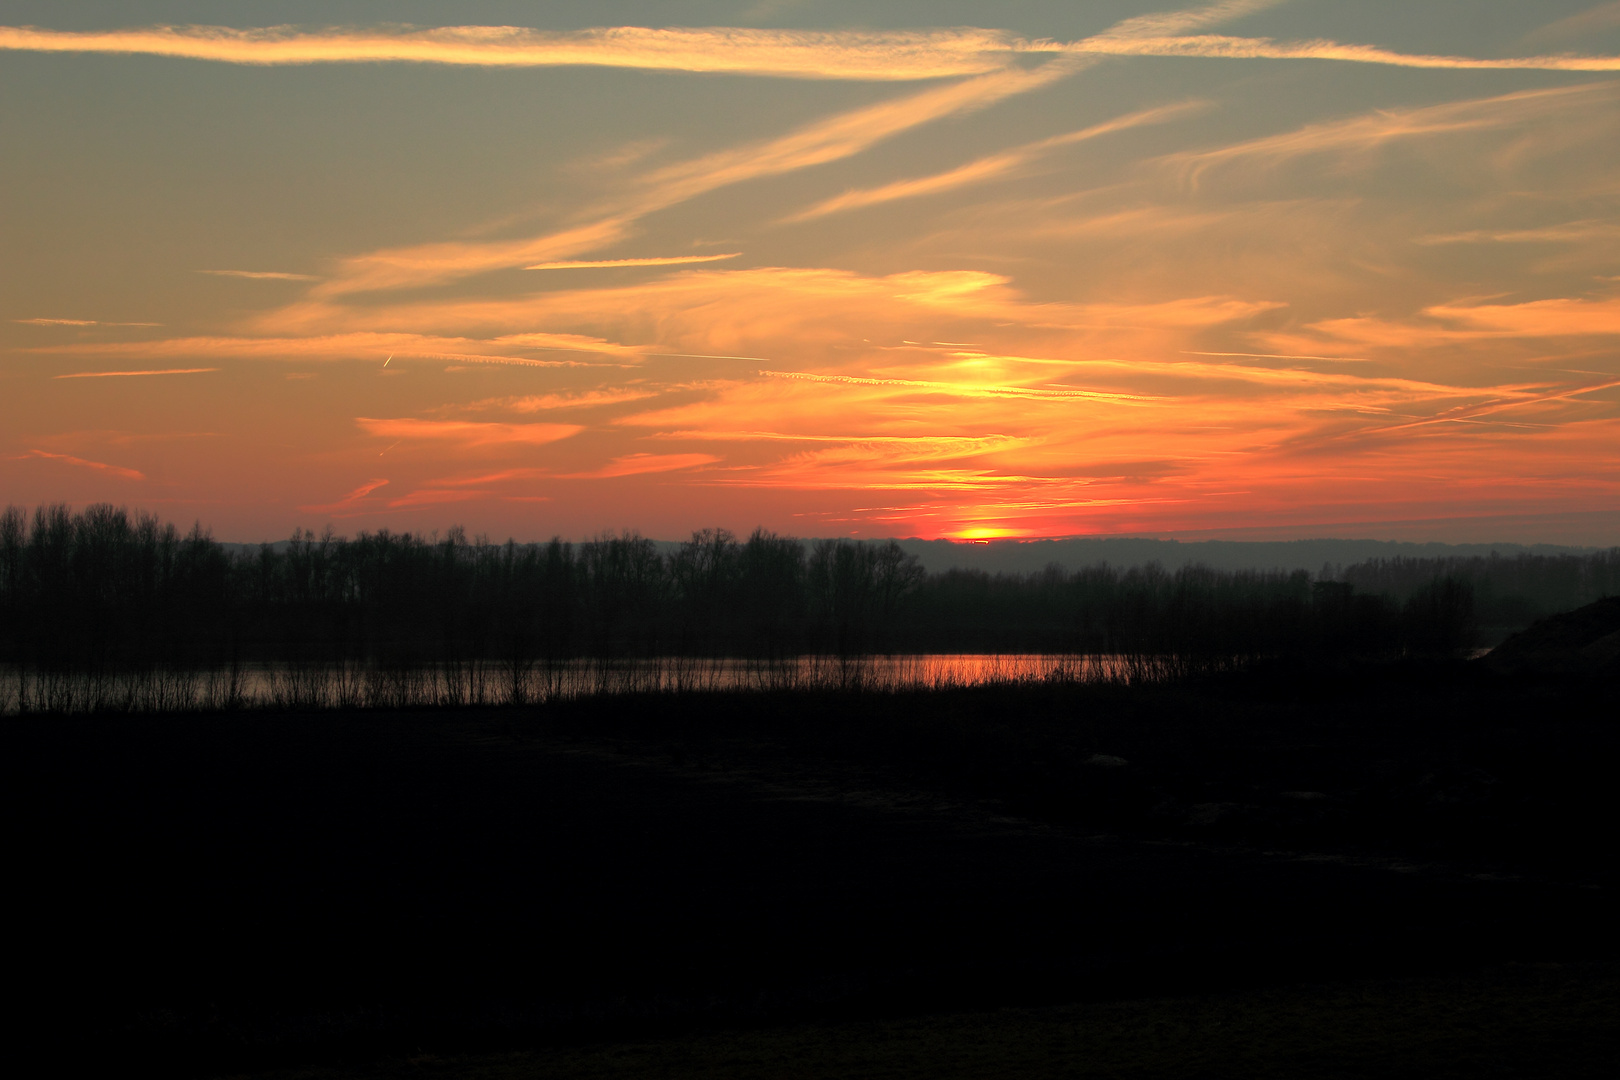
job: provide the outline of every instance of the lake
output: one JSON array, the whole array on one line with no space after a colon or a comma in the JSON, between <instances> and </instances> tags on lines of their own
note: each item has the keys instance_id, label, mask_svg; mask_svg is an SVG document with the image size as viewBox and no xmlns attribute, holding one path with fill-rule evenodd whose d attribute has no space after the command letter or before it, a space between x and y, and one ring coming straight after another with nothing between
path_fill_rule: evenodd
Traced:
<instances>
[{"instance_id":1,"label":"lake","mask_svg":"<svg viewBox=\"0 0 1620 1080\"><path fill-rule=\"evenodd\" d=\"M735 658L673 657L619 660L584 659L516 664L483 660L402 667L370 664L245 664L232 669L91 673L45 673L8 668L0 674L0 713L122 711L155 712L245 708L403 707L532 704L599 694L852 689L883 691L950 688L1013 682L1149 681L1172 674L1177 665L1169 659L1090 654L969 654L881 655L850 657L811 655L768 661Z\"/></svg>"}]
</instances>

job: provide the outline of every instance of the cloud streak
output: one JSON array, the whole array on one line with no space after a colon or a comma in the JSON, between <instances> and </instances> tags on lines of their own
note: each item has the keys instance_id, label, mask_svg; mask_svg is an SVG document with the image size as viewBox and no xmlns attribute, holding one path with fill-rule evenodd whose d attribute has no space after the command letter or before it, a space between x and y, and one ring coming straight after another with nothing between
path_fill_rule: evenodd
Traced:
<instances>
[{"instance_id":1,"label":"cloud streak","mask_svg":"<svg viewBox=\"0 0 1620 1080\"><path fill-rule=\"evenodd\" d=\"M42 318L12 319L15 324L39 326L84 327L100 326L117 327L155 327L163 325L155 322L105 322L94 320L59 318Z\"/></svg>"},{"instance_id":2,"label":"cloud streak","mask_svg":"<svg viewBox=\"0 0 1620 1080\"><path fill-rule=\"evenodd\" d=\"M196 272L205 275L257 280L310 281L320 280L317 276L290 272L237 270L225 269L204 269Z\"/></svg>"},{"instance_id":3,"label":"cloud streak","mask_svg":"<svg viewBox=\"0 0 1620 1080\"><path fill-rule=\"evenodd\" d=\"M887 378L876 378L783 371L762 370L759 374L766 377L838 384L916 389L965 397L1000 397L1056 400L1077 399L1105 400L1124 403L1148 400L1147 396L1093 391L1069 388L1056 389Z\"/></svg>"},{"instance_id":4,"label":"cloud streak","mask_svg":"<svg viewBox=\"0 0 1620 1080\"><path fill-rule=\"evenodd\" d=\"M415 63L499 68L585 66L826 80L910 81L979 75L1004 67L1020 55L1066 53L1098 55L1254 59L1313 59L1439 69L1597 71L1620 70L1620 57L1561 55L1496 58L1401 53L1376 47L1317 39L1298 41L1185 33L1276 6L1274 0L1225 3L1128 19L1100 34L1070 43L1025 39L993 29L957 28L916 31L816 31L726 27L704 28L601 27L569 32L552 32L512 26L305 30L288 26L242 29L198 24L81 32L22 26L0 27L0 51L158 56L254 66L307 65L321 63Z\"/></svg>"},{"instance_id":5,"label":"cloud streak","mask_svg":"<svg viewBox=\"0 0 1620 1080\"><path fill-rule=\"evenodd\" d=\"M331 514L337 516L353 516L344 512L356 510L364 500L374 492L390 483L389 479L377 478L368 481L355 488L335 502L323 504L300 505L297 510L304 513Z\"/></svg>"},{"instance_id":6,"label":"cloud streak","mask_svg":"<svg viewBox=\"0 0 1620 1080\"><path fill-rule=\"evenodd\" d=\"M906 131L951 115L982 109L1007 98L1047 86L1095 62L1085 58L1059 58L1032 69L1010 68L817 120L785 135L750 143L653 170L640 178L629 194L595 208L595 221L558 232L524 239L490 242L442 242L384 250L344 259L335 278L311 290L315 297L328 298L359 292L429 286L492 271L549 263L578 262L568 258L627 240L640 218L724 187L845 159Z\"/></svg>"},{"instance_id":7,"label":"cloud streak","mask_svg":"<svg viewBox=\"0 0 1620 1080\"><path fill-rule=\"evenodd\" d=\"M1418 319L1398 319L1363 316L1321 320L1308 324L1304 330L1321 337L1363 346L1409 350L1449 343L1515 339L1525 340L1620 336L1620 297L1593 299L1557 298L1513 304L1438 304L1423 308ZM1271 336L1274 342L1295 344L1309 340L1281 334Z\"/></svg>"},{"instance_id":8,"label":"cloud streak","mask_svg":"<svg viewBox=\"0 0 1620 1080\"><path fill-rule=\"evenodd\" d=\"M1580 72L1620 72L1620 56L1557 55L1495 58L1400 53L1376 47L1319 40L1280 42L1267 38L1252 38L1217 35L1172 36L1118 36L1105 34L1070 44L1063 51L1093 56L1227 59L1322 60L1424 69L1468 70L1527 70Z\"/></svg>"},{"instance_id":9,"label":"cloud streak","mask_svg":"<svg viewBox=\"0 0 1620 1080\"><path fill-rule=\"evenodd\" d=\"M989 30L944 31L944 42L1003 40L1015 51L1056 54L1032 68L1002 61L954 73L971 76L949 84L841 113L803 126L789 134L730 148L644 173L627 194L583 214L596 219L555 233L522 239L480 243L452 241L388 249L344 259L335 277L312 290L312 296L328 298L360 292L430 286L496 270L582 262L572 258L626 240L643 217L724 187L843 160L905 132L946 117L983 109L1006 99L1043 88L1097 63L1102 57L1080 55L1049 43L1019 43ZM1185 12L1154 16L1151 25L1175 29L1202 27L1270 6L1271 0L1232 0ZM1129 20L1111 30L1109 40L1132 41L1133 27L1150 25ZM735 42L725 38L725 50L735 50Z\"/></svg>"},{"instance_id":10,"label":"cloud streak","mask_svg":"<svg viewBox=\"0 0 1620 1080\"><path fill-rule=\"evenodd\" d=\"M16 456L11 460L24 460L30 458L57 461L66 464L89 469L126 479L141 481L146 479L145 474L137 470L64 454L50 452L38 449L32 449L24 454Z\"/></svg>"},{"instance_id":11,"label":"cloud streak","mask_svg":"<svg viewBox=\"0 0 1620 1080\"><path fill-rule=\"evenodd\" d=\"M528 270L549 270L665 266L705 263L727 260L739 257L740 251L722 254L683 256L630 258L595 260L568 260L535 264L524 268Z\"/></svg>"},{"instance_id":12,"label":"cloud streak","mask_svg":"<svg viewBox=\"0 0 1620 1080\"><path fill-rule=\"evenodd\" d=\"M821 80L912 81L981 75L1007 66L1023 54L1049 54L1112 42L1127 42L1202 28L1273 6L1278 0L1232 0L1191 10L1130 18L1100 36L1066 46L1049 40L1027 40L1000 30L966 27L913 30L804 30L725 27L602 27L560 32L510 26L478 26L303 29L295 26L240 28L203 25L168 25L100 31L62 31L29 26L0 26L0 51L157 56L253 66L308 65L326 63L412 63L500 68L590 66L693 73L749 75Z\"/></svg>"},{"instance_id":13,"label":"cloud streak","mask_svg":"<svg viewBox=\"0 0 1620 1080\"><path fill-rule=\"evenodd\" d=\"M897 181L880 187L849 191L821 202L783 221L798 222L902 199L935 194L1012 175L1054 150L1112 133L1150 124L1163 123L1206 107L1203 103L1183 103L1176 105L1139 111L1077 131L1055 136L977 159L956 168L929 176Z\"/></svg>"},{"instance_id":14,"label":"cloud streak","mask_svg":"<svg viewBox=\"0 0 1620 1080\"><path fill-rule=\"evenodd\" d=\"M1037 47L1002 32L970 28L915 31L810 31L733 28L669 28L615 27L557 33L516 27L468 26L434 28L301 30L290 26L245 29L192 24L97 32L69 32L27 27L0 27L0 49L31 52L148 55L257 66L397 62L486 67L598 66L681 72L874 81L907 81L979 74L1005 64L1013 54Z\"/></svg>"},{"instance_id":15,"label":"cloud streak","mask_svg":"<svg viewBox=\"0 0 1620 1080\"><path fill-rule=\"evenodd\" d=\"M717 462L721 459L715 455L699 453L662 454L634 453L616 458L598 469L579 473L565 474L560 478L571 479L606 479L690 469Z\"/></svg>"},{"instance_id":16,"label":"cloud streak","mask_svg":"<svg viewBox=\"0 0 1620 1080\"><path fill-rule=\"evenodd\" d=\"M646 194L638 200L638 212L649 212L740 181L790 172L846 158L920 125L959 113L980 110L1004 99L1045 87L1084 68L1090 62L1082 58L1053 60L1034 68L1011 68L843 113L807 125L787 135L757 143L747 144L653 171L646 179Z\"/></svg>"},{"instance_id":17,"label":"cloud streak","mask_svg":"<svg viewBox=\"0 0 1620 1080\"><path fill-rule=\"evenodd\" d=\"M632 218L617 214L579 227L535 237L493 242L446 241L384 249L342 259L334 278L312 289L313 296L330 297L359 292L427 286L496 270L517 268L537 263L559 260L605 247L629 237Z\"/></svg>"},{"instance_id":18,"label":"cloud streak","mask_svg":"<svg viewBox=\"0 0 1620 1080\"><path fill-rule=\"evenodd\" d=\"M449 442L468 447L527 445L542 445L571 437L583 430L582 425L534 423L519 424L403 418L371 418L359 417L354 421L367 434L382 438L437 442Z\"/></svg>"},{"instance_id":19,"label":"cloud streak","mask_svg":"<svg viewBox=\"0 0 1620 1080\"><path fill-rule=\"evenodd\" d=\"M0 27L0 51L148 55L257 66L399 62L499 68L593 66L707 74L727 74L823 80L912 81L979 75L1001 68L1018 55L1066 53L1092 55L1240 59L1323 60L1428 69L1600 72L1620 70L1620 57L1564 54L1498 58L1402 53L1377 47L1319 39L1292 41L1222 35L1183 35L1174 31L1220 22L1268 5L1214 5L1204 17L1150 16L1129 20L1114 30L1070 43L1024 40L1000 31L973 28L908 32L885 32L615 27L556 33L516 27L464 26L393 32L352 30L302 31L287 27L243 29L192 25L98 32L59 31L32 27Z\"/></svg>"},{"instance_id":20,"label":"cloud streak","mask_svg":"<svg viewBox=\"0 0 1620 1080\"><path fill-rule=\"evenodd\" d=\"M1620 0L1610 2L1559 20L1530 33L1523 39L1526 44L1552 42L1591 33L1599 33L1620 26Z\"/></svg>"},{"instance_id":21,"label":"cloud streak","mask_svg":"<svg viewBox=\"0 0 1620 1080\"><path fill-rule=\"evenodd\" d=\"M410 492L403 496L388 501L388 508L394 509L472 501L487 497L492 493L484 490L423 488Z\"/></svg>"},{"instance_id":22,"label":"cloud streak","mask_svg":"<svg viewBox=\"0 0 1620 1080\"><path fill-rule=\"evenodd\" d=\"M1533 228L1492 230L1472 230L1458 233L1429 235L1415 238L1414 243L1428 246L1470 243L1577 243L1620 238L1620 224L1589 219L1585 220Z\"/></svg>"},{"instance_id":23,"label":"cloud streak","mask_svg":"<svg viewBox=\"0 0 1620 1080\"><path fill-rule=\"evenodd\" d=\"M1108 30L1087 40L1129 40L1160 37L1203 28L1240 18L1279 6L1287 0L1218 0L1202 7L1175 11L1151 13L1125 19Z\"/></svg>"},{"instance_id":24,"label":"cloud streak","mask_svg":"<svg viewBox=\"0 0 1620 1080\"><path fill-rule=\"evenodd\" d=\"M1620 91L1620 82L1608 81L1555 88L1525 91L1416 108L1379 110L1346 119L1308 125L1294 130L1205 151L1183 152L1158 159L1163 163L1182 170L1190 180L1197 181L1210 168L1232 162L1276 163L1315 154L1367 151L1396 140L1501 129L1543 120L1579 105L1614 98Z\"/></svg>"},{"instance_id":25,"label":"cloud streak","mask_svg":"<svg viewBox=\"0 0 1620 1080\"><path fill-rule=\"evenodd\" d=\"M585 361L552 360L510 355L512 349L591 353L631 360L641 357L641 350L587 335L535 332L510 334L489 340L396 332L360 332L305 336L225 337L192 337L143 342L82 343L36 347L26 350L38 354L135 357L194 357L306 361L370 361L390 354L397 360L409 358L534 367L562 367L587 366ZM207 370L199 368L157 372L172 373Z\"/></svg>"},{"instance_id":26,"label":"cloud streak","mask_svg":"<svg viewBox=\"0 0 1620 1080\"><path fill-rule=\"evenodd\" d=\"M644 400L658 396L659 391L629 387L612 387L612 388L496 399L474 403L468 408L501 408L520 413L529 413L563 409L596 408Z\"/></svg>"},{"instance_id":27,"label":"cloud streak","mask_svg":"<svg viewBox=\"0 0 1620 1080\"><path fill-rule=\"evenodd\" d=\"M172 261L198 299L181 330L114 334L92 319L22 320L12 381L252 369L244 360L292 361L297 376L356 361L341 379L265 386L270 396L231 393L229 381L120 383L116 415L152 429L171 422L174 391L205 392L228 436L205 456L162 448L164 491L206 495L227 515L245 484L312 513L437 525L460 516L474 529L574 534L622 516L628 490L638 526L662 536L707 523L926 535L969 528L1045 534L1353 518L1363 504L1383 520L1494 501L1576 504L1614 495L1620 426L1613 271L1616 82L1593 74L1513 75L1426 75L1352 80L1330 94L1310 85L1333 61L1457 68L1535 66L1554 46L1516 45L1517 61L1429 55L1414 31L1368 46L1231 36L1217 24L1271 7L1250 1L1132 18L1084 41L1027 41L996 31L811 35L728 31L229 31L161 27L156 53L232 63L459 63L459 76L417 67L408 81L491 83L474 68L575 64L777 77L874 78L810 94L828 105L791 119L752 89L809 103L810 84L594 74L587 108L607 109L653 87L673 124L640 110L554 133L519 156L557 174L483 188L472 178L520 159L466 145L444 188L396 193L486 206L484 224L458 232L421 232L438 214L359 220L300 239L299 254L183 255ZM71 409L98 396L63 391L45 409L14 399L14 446L113 447ZM139 310L95 300L131 259L113 251L107 278L65 276L27 306L63 314ZM52 464L6 464L79 500L117 475L60 454ZM172 74L298 82L318 71L265 73L145 60ZM195 277L303 284L250 310L220 300L260 293ZM1198 121L1146 130L1192 112L1191 95L1231 105ZM1088 67L1105 76L1091 95L1061 82ZM45 65L59 72L106 65L64 57ZM110 34L108 53L154 45ZM497 141L527 138L523 126L482 131ZM58 35L42 47L69 52L85 37ZM541 514L502 504L553 498ZM554 76L506 74L533 89Z\"/></svg>"},{"instance_id":28,"label":"cloud streak","mask_svg":"<svg viewBox=\"0 0 1620 1080\"><path fill-rule=\"evenodd\" d=\"M81 372L58 375L52 378L59 380L64 379L175 375L216 372L222 369L215 367L187 368L115 371Z\"/></svg>"}]
</instances>

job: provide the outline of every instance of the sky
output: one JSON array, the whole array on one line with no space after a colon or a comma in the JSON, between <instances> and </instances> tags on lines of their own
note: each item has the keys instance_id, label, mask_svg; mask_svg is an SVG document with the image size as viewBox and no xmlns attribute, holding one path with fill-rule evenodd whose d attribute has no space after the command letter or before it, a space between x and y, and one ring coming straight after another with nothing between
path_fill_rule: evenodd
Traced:
<instances>
[{"instance_id":1,"label":"sky","mask_svg":"<svg viewBox=\"0 0 1620 1080\"><path fill-rule=\"evenodd\" d=\"M236 540L280 539L294 530L446 529L531 540L628 528L670 539L707 526L818 536L962 538L1126 535L1620 543L1620 2L1235 0L1178 8L1158 0L497 2L0 2L0 504L115 502Z\"/></svg>"}]
</instances>

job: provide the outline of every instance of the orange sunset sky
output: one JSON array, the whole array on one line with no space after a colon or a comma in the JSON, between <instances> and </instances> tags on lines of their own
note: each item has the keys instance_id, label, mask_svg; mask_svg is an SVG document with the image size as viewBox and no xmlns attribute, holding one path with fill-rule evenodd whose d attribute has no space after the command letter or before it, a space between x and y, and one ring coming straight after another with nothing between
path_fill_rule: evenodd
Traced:
<instances>
[{"instance_id":1,"label":"orange sunset sky","mask_svg":"<svg viewBox=\"0 0 1620 1080\"><path fill-rule=\"evenodd\" d=\"M0 3L0 503L114 501L239 540L279 539L296 527L443 529L534 539L628 527L671 539L709 525L816 536L1321 535L1620 543L1620 3L1234 1L1175 9L1152 2L267 3Z\"/></svg>"}]
</instances>

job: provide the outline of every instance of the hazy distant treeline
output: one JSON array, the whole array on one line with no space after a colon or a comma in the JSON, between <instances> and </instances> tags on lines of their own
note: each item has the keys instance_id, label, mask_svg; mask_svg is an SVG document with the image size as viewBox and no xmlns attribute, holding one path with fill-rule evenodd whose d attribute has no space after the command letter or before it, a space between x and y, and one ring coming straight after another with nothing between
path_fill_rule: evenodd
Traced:
<instances>
[{"instance_id":1,"label":"hazy distant treeline","mask_svg":"<svg viewBox=\"0 0 1620 1080\"><path fill-rule=\"evenodd\" d=\"M1376 558L1346 567L1326 568L1324 576L1350 584L1357 592L1386 595L1401 601L1428 587L1434 580L1447 577L1467 583L1473 591L1477 616L1482 628L1520 628L1540 617L1580 607L1606 596L1620 595L1620 547L1587 554L1488 556L1433 558Z\"/></svg>"},{"instance_id":2,"label":"hazy distant treeline","mask_svg":"<svg viewBox=\"0 0 1620 1080\"><path fill-rule=\"evenodd\" d=\"M1587 557L1374 561L1322 574L1100 566L1016 576L957 570L929 576L894 542L804 541L759 530L744 540L718 529L699 533L670 556L634 533L574 543L492 544L452 528L443 538L383 531L347 538L298 532L290 542L234 555L197 528L185 534L149 515L97 504L75 514L68 507L8 508L0 518L0 659L20 669L89 671L227 667L258 662L367 665L397 670L458 663L502 664L517 674L545 664L668 656L723 656L773 661L809 654L848 656L882 652L1031 652L1234 657L1316 652L1364 655L1455 654L1476 644L1482 614L1515 621L1618 591L1620 550Z\"/></svg>"}]
</instances>

